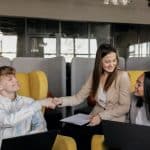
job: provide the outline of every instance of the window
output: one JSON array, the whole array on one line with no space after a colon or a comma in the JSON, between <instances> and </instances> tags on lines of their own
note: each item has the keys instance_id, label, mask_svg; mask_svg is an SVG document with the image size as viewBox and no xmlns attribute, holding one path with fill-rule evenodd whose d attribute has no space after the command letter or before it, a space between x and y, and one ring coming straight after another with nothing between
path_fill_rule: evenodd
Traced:
<instances>
[{"instance_id":1,"label":"window","mask_svg":"<svg viewBox=\"0 0 150 150\"><path fill-rule=\"evenodd\" d=\"M29 44L30 56L36 57L34 56L41 57L49 58L52 57L56 57L56 40L55 36L54 38L48 38L40 37L37 35L38 36L33 36L29 37Z\"/></svg>"},{"instance_id":2,"label":"window","mask_svg":"<svg viewBox=\"0 0 150 150\"><path fill-rule=\"evenodd\" d=\"M1 56L10 58L11 59L15 58L16 57L17 47L17 36L15 35L5 35L1 34L0 37L0 50Z\"/></svg>"},{"instance_id":3,"label":"window","mask_svg":"<svg viewBox=\"0 0 150 150\"><path fill-rule=\"evenodd\" d=\"M150 55L150 42L146 42L142 43L131 45L129 47L129 57L149 57Z\"/></svg>"},{"instance_id":4,"label":"window","mask_svg":"<svg viewBox=\"0 0 150 150\"><path fill-rule=\"evenodd\" d=\"M61 38L61 53L64 54L73 54L74 49L73 38Z\"/></svg>"},{"instance_id":5,"label":"window","mask_svg":"<svg viewBox=\"0 0 150 150\"><path fill-rule=\"evenodd\" d=\"M95 55L97 50L97 40L93 38L94 39L90 39L90 53L91 55Z\"/></svg>"},{"instance_id":6,"label":"window","mask_svg":"<svg viewBox=\"0 0 150 150\"><path fill-rule=\"evenodd\" d=\"M71 62L72 58L77 56L84 57L88 57L89 55L89 43L88 38L88 23L80 22L72 22L66 21L61 23L61 36L60 51L60 55L61 55L65 57L67 62Z\"/></svg>"},{"instance_id":7,"label":"window","mask_svg":"<svg viewBox=\"0 0 150 150\"><path fill-rule=\"evenodd\" d=\"M76 38L75 41L75 54L84 54L88 55L88 39L86 38Z\"/></svg>"},{"instance_id":8,"label":"window","mask_svg":"<svg viewBox=\"0 0 150 150\"><path fill-rule=\"evenodd\" d=\"M88 38L61 38L61 55L64 56L67 62L71 62L72 58L75 57L93 57L91 58L95 57L96 52L97 48L97 40L95 39L91 39L89 40ZM90 40L90 44L89 43ZM89 50L90 48L90 52Z\"/></svg>"},{"instance_id":9,"label":"window","mask_svg":"<svg viewBox=\"0 0 150 150\"><path fill-rule=\"evenodd\" d=\"M43 44L44 49L44 56L45 58L56 57L56 38L45 38L43 39L44 45Z\"/></svg>"},{"instance_id":10,"label":"window","mask_svg":"<svg viewBox=\"0 0 150 150\"><path fill-rule=\"evenodd\" d=\"M61 38L61 56L64 56L67 62L71 62L71 61L74 56L74 39L72 38Z\"/></svg>"}]
</instances>

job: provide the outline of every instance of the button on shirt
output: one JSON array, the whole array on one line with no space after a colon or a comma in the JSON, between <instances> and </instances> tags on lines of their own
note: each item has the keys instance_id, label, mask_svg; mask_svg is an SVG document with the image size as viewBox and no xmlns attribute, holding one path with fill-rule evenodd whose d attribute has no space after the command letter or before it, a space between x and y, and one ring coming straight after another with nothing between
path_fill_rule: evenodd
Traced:
<instances>
[{"instance_id":1,"label":"button on shirt","mask_svg":"<svg viewBox=\"0 0 150 150\"><path fill-rule=\"evenodd\" d=\"M17 96L15 100L12 100L8 98L1 96L0 97L0 146L1 144L2 139L12 137L28 134L45 131L47 130L46 127L46 123L44 119L43 115L41 111L41 106L39 102L38 101L36 102L32 99L27 97L19 96Z\"/></svg>"}]
</instances>

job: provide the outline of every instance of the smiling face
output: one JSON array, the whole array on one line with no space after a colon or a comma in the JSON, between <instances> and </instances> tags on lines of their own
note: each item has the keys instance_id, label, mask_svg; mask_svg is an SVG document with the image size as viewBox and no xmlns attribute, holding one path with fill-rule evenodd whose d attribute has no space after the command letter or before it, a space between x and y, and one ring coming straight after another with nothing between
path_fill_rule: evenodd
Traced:
<instances>
[{"instance_id":1,"label":"smiling face","mask_svg":"<svg viewBox=\"0 0 150 150\"><path fill-rule=\"evenodd\" d=\"M106 72L110 73L114 71L117 65L117 57L115 52L111 52L109 53L105 56L102 58L102 65L104 72Z\"/></svg>"},{"instance_id":2,"label":"smiling face","mask_svg":"<svg viewBox=\"0 0 150 150\"><path fill-rule=\"evenodd\" d=\"M144 95L144 74L143 74L139 77L138 77L137 81L136 81L134 94L137 96L139 96L143 97Z\"/></svg>"},{"instance_id":3,"label":"smiling face","mask_svg":"<svg viewBox=\"0 0 150 150\"><path fill-rule=\"evenodd\" d=\"M2 91L8 93L13 93L19 90L20 87L15 75L14 74L10 74L8 75L2 75L0 78L0 91Z\"/></svg>"}]
</instances>

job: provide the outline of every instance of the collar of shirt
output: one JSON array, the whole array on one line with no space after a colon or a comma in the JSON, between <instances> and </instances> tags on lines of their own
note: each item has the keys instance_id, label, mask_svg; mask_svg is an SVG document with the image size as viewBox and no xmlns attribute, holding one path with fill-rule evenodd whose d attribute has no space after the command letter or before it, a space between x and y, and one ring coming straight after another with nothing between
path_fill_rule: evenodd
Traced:
<instances>
[{"instance_id":1,"label":"collar of shirt","mask_svg":"<svg viewBox=\"0 0 150 150\"><path fill-rule=\"evenodd\" d=\"M0 103L3 104L9 104L14 102L18 102L16 101L20 100L21 97L17 95L15 99L13 100L12 100L9 98L5 97L1 95L0 96Z\"/></svg>"}]
</instances>

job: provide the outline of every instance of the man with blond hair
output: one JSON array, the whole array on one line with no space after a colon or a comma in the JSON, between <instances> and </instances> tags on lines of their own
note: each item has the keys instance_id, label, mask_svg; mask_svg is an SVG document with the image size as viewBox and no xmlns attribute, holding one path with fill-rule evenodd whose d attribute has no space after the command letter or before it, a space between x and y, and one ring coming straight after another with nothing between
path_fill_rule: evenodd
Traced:
<instances>
[{"instance_id":1,"label":"man with blond hair","mask_svg":"<svg viewBox=\"0 0 150 150\"><path fill-rule=\"evenodd\" d=\"M15 75L16 73L15 69L9 66L4 66L0 67L0 146L1 144L2 139L12 137L28 134L39 132L47 131L46 124L42 113L41 110L42 107L48 107L54 109L55 107L50 98L42 100L36 101L35 101L31 98L17 95L16 91L18 91L20 87Z\"/></svg>"}]
</instances>

